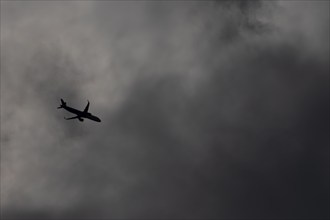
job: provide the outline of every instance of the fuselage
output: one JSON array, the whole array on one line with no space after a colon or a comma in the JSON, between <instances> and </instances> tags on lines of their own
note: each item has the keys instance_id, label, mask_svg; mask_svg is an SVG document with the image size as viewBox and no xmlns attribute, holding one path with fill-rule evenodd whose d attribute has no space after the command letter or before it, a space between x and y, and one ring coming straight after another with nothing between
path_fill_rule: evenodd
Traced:
<instances>
[{"instance_id":1,"label":"fuselage","mask_svg":"<svg viewBox=\"0 0 330 220\"><path fill-rule=\"evenodd\" d=\"M80 118L87 118L94 121L99 122L101 122L101 120L97 117L88 112L84 112L73 108L67 106L63 106L64 109L72 113L77 115Z\"/></svg>"}]
</instances>

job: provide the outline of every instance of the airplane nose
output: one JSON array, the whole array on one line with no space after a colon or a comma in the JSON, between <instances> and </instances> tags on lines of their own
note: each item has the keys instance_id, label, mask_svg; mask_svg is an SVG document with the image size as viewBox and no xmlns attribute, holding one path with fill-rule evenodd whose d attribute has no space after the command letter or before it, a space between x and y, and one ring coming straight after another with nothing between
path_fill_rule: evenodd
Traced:
<instances>
[{"instance_id":1,"label":"airplane nose","mask_svg":"<svg viewBox=\"0 0 330 220\"><path fill-rule=\"evenodd\" d=\"M101 122L101 120L97 117L93 115L89 117L91 118L89 119L91 119L97 122Z\"/></svg>"}]
</instances>

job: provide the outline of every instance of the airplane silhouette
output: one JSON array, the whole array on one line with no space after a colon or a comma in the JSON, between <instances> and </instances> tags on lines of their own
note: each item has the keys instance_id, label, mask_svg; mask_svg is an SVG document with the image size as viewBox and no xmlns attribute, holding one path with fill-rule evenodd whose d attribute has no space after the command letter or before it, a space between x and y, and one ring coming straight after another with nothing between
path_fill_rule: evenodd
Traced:
<instances>
[{"instance_id":1,"label":"airplane silhouette","mask_svg":"<svg viewBox=\"0 0 330 220\"><path fill-rule=\"evenodd\" d=\"M61 99L61 104L58 108L58 109L63 108L68 111L72 113L78 115L70 118L64 118L67 120L73 119L77 119L81 122L85 120L82 118L86 118L97 122L101 122L101 120L97 117L88 112L89 106L89 100L88 103L84 110L82 111L72 108L66 105L66 102L63 101L63 99Z\"/></svg>"}]
</instances>

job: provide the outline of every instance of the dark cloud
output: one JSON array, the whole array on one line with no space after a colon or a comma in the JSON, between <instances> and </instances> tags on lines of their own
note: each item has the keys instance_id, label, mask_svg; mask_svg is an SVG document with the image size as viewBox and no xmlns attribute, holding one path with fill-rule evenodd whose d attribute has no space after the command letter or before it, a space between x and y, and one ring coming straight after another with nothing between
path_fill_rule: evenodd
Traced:
<instances>
[{"instance_id":1,"label":"dark cloud","mask_svg":"<svg viewBox=\"0 0 330 220\"><path fill-rule=\"evenodd\" d=\"M292 3L259 1L179 2L130 3L126 2L70 3L65 10L61 2L32 7L33 3L23 7L18 3L1 3L1 46L1 147L1 216L6 219L222 219L329 219L329 46L329 11L323 9L330 4L326 2L305 3L301 2ZM102 124L61 120L64 112L56 112L56 105L61 96L76 108L83 107L87 98L91 100L91 111L102 118ZM289 16L302 18L300 23ZM304 10L312 11L312 15L305 15ZM313 29L318 36L310 34ZM16 11L30 12L21 14Z\"/></svg>"}]
</instances>

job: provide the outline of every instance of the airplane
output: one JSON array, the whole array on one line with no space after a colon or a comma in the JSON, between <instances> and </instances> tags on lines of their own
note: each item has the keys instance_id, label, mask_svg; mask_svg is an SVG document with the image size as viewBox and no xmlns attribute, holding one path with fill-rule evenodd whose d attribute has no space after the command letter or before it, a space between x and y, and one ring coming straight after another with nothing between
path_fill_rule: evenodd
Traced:
<instances>
[{"instance_id":1,"label":"airplane","mask_svg":"<svg viewBox=\"0 0 330 220\"><path fill-rule=\"evenodd\" d=\"M74 114L76 114L76 116L70 118L66 118L64 117L66 120L77 119L82 122L83 120L84 122L84 118L86 118L97 122L101 122L101 120L97 117L88 112L89 106L89 102L87 99L88 103L84 110L82 111L72 108L66 105L66 102L63 101L63 99L61 99L61 104L58 108L58 109L63 108L68 111Z\"/></svg>"}]
</instances>

